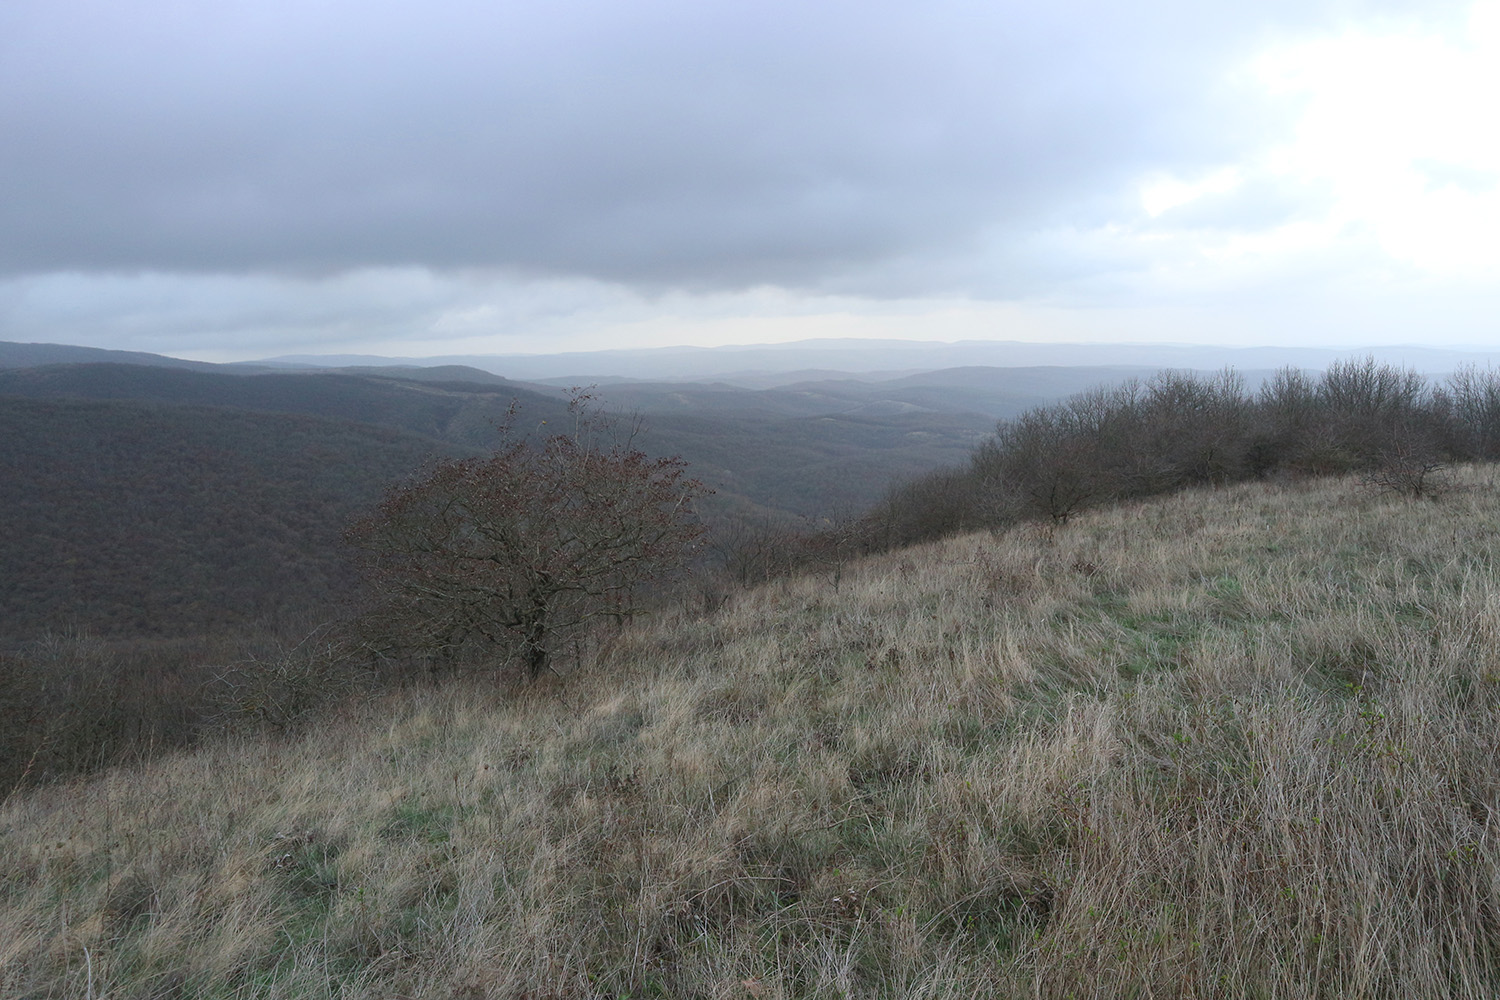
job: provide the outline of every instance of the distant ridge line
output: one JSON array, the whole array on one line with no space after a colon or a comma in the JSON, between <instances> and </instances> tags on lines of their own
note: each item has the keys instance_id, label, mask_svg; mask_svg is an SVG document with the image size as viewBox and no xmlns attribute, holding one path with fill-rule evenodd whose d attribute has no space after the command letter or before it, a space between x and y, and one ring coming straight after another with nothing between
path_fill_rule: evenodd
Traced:
<instances>
[{"instance_id":1,"label":"distant ridge line","mask_svg":"<svg viewBox=\"0 0 1500 1000\"><path fill-rule=\"evenodd\" d=\"M356 354L288 355L251 361L217 364L148 353L66 345L0 342L0 369L83 363L122 363L241 374L358 368L366 375L384 369L466 368L511 380L583 385L628 380L665 381L732 380L766 387L817 378L856 377L863 381L889 381L933 371L961 368L1126 367L1154 370L1274 369L1289 366L1321 371L1335 361L1366 356L1428 374L1447 373L1464 364L1500 366L1500 351L1403 345L1353 348L1303 347L1224 347L1184 344L1120 343L1042 343L974 340L945 343L904 340L843 340L821 339L778 344L701 347L689 346L520 354L447 355L418 358Z\"/></svg>"}]
</instances>

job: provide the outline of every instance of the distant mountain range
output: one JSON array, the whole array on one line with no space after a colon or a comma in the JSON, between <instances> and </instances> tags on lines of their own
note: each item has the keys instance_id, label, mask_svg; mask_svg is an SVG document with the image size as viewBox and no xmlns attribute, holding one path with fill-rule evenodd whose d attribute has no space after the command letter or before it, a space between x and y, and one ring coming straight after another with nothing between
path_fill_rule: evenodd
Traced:
<instances>
[{"instance_id":1,"label":"distant mountain range","mask_svg":"<svg viewBox=\"0 0 1500 1000\"><path fill-rule=\"evenodd\" d=\"M49 365L95 363L130 364L200 370L215 370L226 366L180 359L149 353L113 350L68 345L4 342L0 340L0 369L35 367Z\"/></svg>"},{"instance_id":2,"label":"distant mountain range","mask_svg":"<svg viewBox=\"0 0 1500 1000\"><path fill-rule=\"evenodd\" d=\"M771 388L802 382L835 380L890 381L948 368L1122 367L1153 371L1165 368L1216 370L1228 366L1244 372L1292 366L1318 370L1341 358L1366 356L1431 374L1451 371L1462 364L1500 365L1500 352L1478 348L1436 348L1419 345L1376 346L1363 348L1288 347L1237 348L1179 344L1101 344L970 341L947 343L895 340L822 339L782 344L632 349L540 354L458 355L421 358L362 355L292 355L218 365L144 353L51 344L0 343L0 369L55 364L105 362L253 373L339 369L399 370L409 374L440 368L471 382L486 373L511 380L563 384L610 384L622 381L718 381L746 388Z\"/></svg>"},{"instance_id":3,"label":"distant mountain range","mask_svg":"<svg viewBox=\"0 0 1500 1000\"><path fill-rule=\"evenodd\" d=\"M392 359L352 355L294 356L266 359L258 364L327 367L445 364L472 367L524 381L581 379L592 382L625 378L651 380L712 380L759 388L854 375L871 380L888 380L940 369L981 367L1013 368L1101 366L1137 368L1150 371L1166 368L1214 370L1229 366L1244 371L1293 366L1318 370L1341 358L1367 355L1426 373L1448 372L1464 363L1500 364L1500 351L1441 349L1412 345L1352 349L1271 347L1235 348L1173 344L1053 344L993 341L942 343L890 340L810 340L786 344L705 348L682 347L523 355L477 355Z\"/></svg>"}]
</instances>

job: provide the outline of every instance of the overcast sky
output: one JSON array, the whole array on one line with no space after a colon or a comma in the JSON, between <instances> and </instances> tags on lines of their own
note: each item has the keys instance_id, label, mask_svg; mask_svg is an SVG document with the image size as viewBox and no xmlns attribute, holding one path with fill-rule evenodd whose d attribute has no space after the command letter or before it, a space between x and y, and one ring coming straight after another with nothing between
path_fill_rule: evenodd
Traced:
<instances>
[{"instance_id":1,"label":"overcast sky","mask_svg":"<svg viewBox=\"0 0 1500 1000\"><path fill-rule=\"evenodd\" d=\"M505 0L6 0L0 14L0 338L144 350L218 361L305 352L433 355L781 341L820 336L1356 345L1391 343L1500 346L1500 3L1261 0L1255 4L1185 0L1006 2Z\"/></svg>"}]
</instances>

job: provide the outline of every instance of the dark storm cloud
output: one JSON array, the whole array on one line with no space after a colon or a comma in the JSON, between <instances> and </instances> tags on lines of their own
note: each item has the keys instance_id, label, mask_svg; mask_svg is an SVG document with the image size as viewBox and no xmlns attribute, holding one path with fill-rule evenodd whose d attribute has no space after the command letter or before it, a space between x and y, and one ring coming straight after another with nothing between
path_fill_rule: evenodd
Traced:
<instances>
[{"instance_id":1,"label":"dark storm cloud","mask_svg":"<svg viewBox=\"0 0 1500 1000\"><path fill-rule=\"evenodd\" d=\"M1056 4L704 2L418 3L21 0L0 14L0 270L328 273L382 266L473 267L701 290L766 283L880 293L879 285L982 285L983 277L944 265L1007 233L1094 224L1110 215L1131 179L1157 164L1204 169L1263 139L1264 111L1223 81L1224 72L1276 32L1334 24L1332 8L1313 3L1139 5L1087 0Z\"/></svg>"}]
</instances>

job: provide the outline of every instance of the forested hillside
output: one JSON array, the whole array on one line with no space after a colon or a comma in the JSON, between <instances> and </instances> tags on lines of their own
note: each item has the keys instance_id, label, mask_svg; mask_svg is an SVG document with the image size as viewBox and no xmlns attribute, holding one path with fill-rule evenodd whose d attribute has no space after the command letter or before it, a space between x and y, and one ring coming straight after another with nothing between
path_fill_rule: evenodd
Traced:
<instances>
[{"instance_id":1,"label":"forested hillside","mask_svg":"<svg viewBox=\"0 0 1500 1000\"><path fill-rule=\"evenodd\" d=\"M963 461L991 424L983 415L958 412L843 412L853 405L844 396L822 394L811 406L798 402L810 394L764 394L738 390L693 394L690 405L664 405L660 391L628 393L606 387L596 391L599 404L630 426L639 410L645 418L636 445L655 456L681 455L718 494L717 510L784 520L846 515L874 504L893 479L919 475L941 465ZM389 370L246 375L118 364L87 364L0 371L0 396L129 400L167 404L207 405L340 418L413 432L467 448L493 448L514 404L516 431L529 432L566 418L564 390L513 383L484 373Z\"/></svg>"},{"instance_id":2,"label":"forested hillside","mask_svg":"<svg viewBox=\"0 0 1500 1000\"><path fill-rule=\"evenodd\" d=\"M436 382L358 374L321 373L236 375L222 371L190 371L130 364L81 364L0 371L0 396L134 401L164 404L228 407L259 412L289 413L334 418L392 428L474 447L494 446L497 425L503 422L512 402L520 403L534 420L555 419L566 412L565 402L555 393L542 394L511 383Z\"/></svg>"},{"instance_id":3,"label":"forested hillside","mask_svg":"<svg viewBox=\"0 0 1500 1000\"><path fill-rule=\"evenodd\" d=\"M191 361L149 353L103 349L51 343L23 343L0 341L0 370L55 365L106 363L160 366L188 369L209 370L219 367L210 363Z\"/></svg>"},{"instance_id":4,"label":"forested hillside","mask_svg":"<svg viewBox=\"0 0 1500 1000\"><path fill-rule=\"evenodd\" d=\"M70 400L38 400L0 396L0 553L0 640L11 645L48 631L82 628L113 636L171 636L300 618L348 593L352 578L338 540L345 519L448 445L414 434L336 419L188 406Z\"/></svg>"},{"instance_id":5,"label":"forested hillside","mask_svg":"<svg viewBox=\"0 0 1500 1000\"><path fill-rule=\"evenodd\" d=\"M492 449L508 423L521 435L566 427L568 402L559 390L535 391L491 377L485 383L442 381L442 373L422 372L420 378L330 373L241 375L129 364L76 364L0 371L0 457L6 472L1 490L9 511L0 548L0 641L13 644L50 629L85 628L107 635L177 635L281 616L287 608L325 615L350 582L338 537L348 516L431 455ZM656 455L683 455L716 493L706 502L706 516L776 521L847 516L873 503L893 478L921 474L941 462L961 461L980 437L981 418L926 415L789 417L765 412L716 414L650 414L635 444Z\"/></svg>"}]
</instances>

